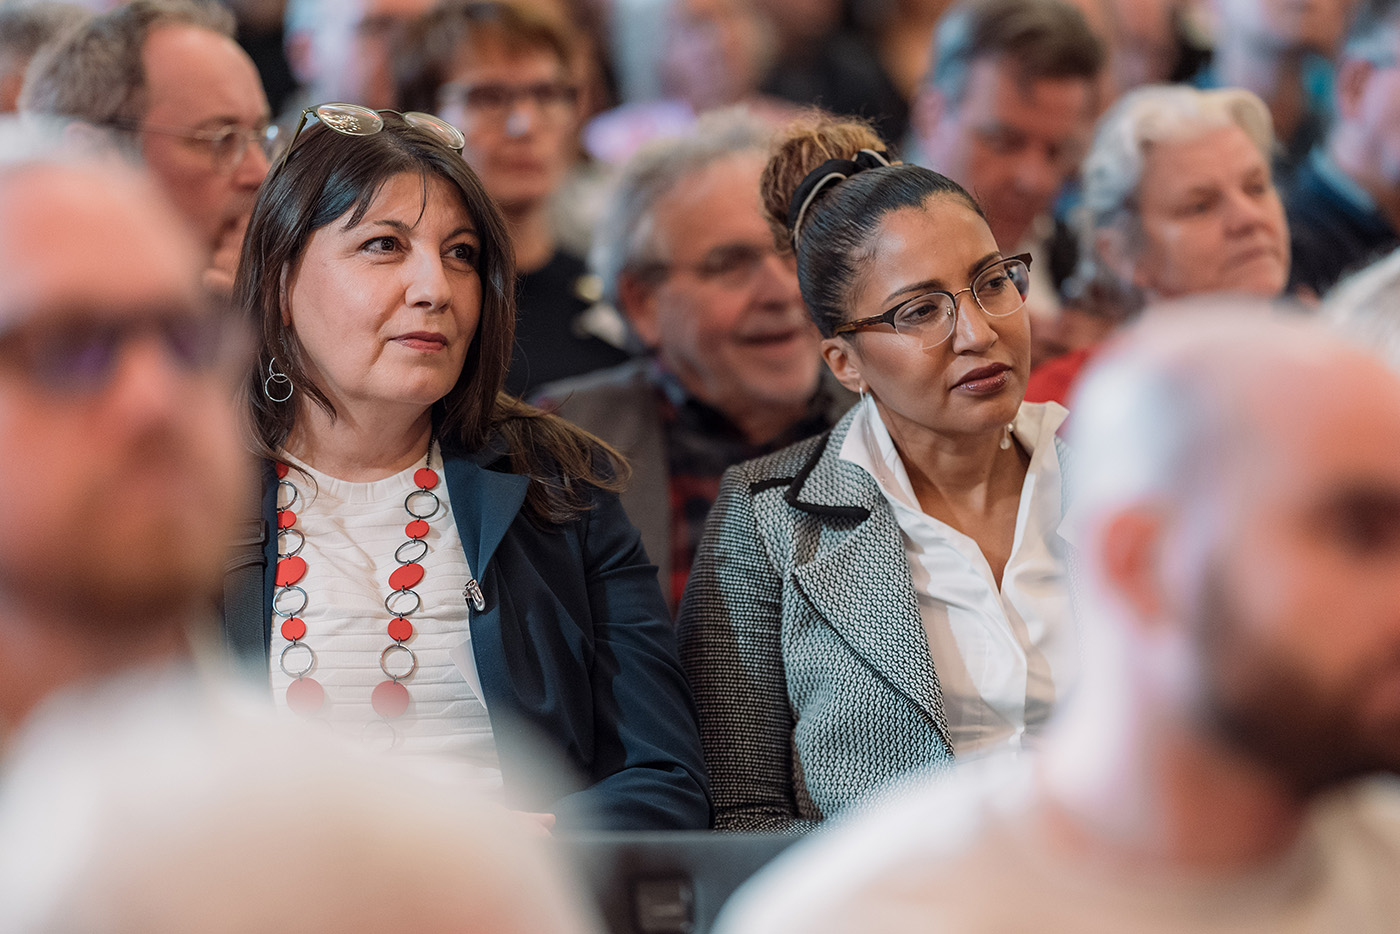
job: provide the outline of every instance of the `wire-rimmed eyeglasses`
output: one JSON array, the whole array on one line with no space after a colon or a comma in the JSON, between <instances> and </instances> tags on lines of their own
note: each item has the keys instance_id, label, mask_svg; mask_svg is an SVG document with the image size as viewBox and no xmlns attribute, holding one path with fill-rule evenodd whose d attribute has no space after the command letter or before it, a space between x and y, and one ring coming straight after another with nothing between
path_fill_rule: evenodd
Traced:
<instances>
[{"instance_id":1,"label":"wire-rimmed eyeglasses","mask_svg":"<svg viewBox=\"0 0 1400 934\"><path fill-rule=\"evenodd\" d=\"M898 304L881 314L843 323L832 331L836 335L887 325L900 334L921 338L924 350L939 345L954 333L958 310L958 297L965 292L970 293L981 312L992 317L1005 317L1018 311L1024 306L1029 288L1029 268L1032 258L1028 253L995 261L977 272L969 286L956 292L933 290L916 296Z\"/></svg>"},{"instance_id":2,"label":"wire-rimmed eyeglasses","mask_svg":"<svg viewBox=\"0 0 1400 934\"><path fill-rule=\"evenodd\" d=\"M391 114L397 116L410 126L423 130L456 152L461 153L465 146L465 138L460 130L435 115L417 111L401 112L390 110L375 110L361 105L343 102L329 102L304 109L297 125L287 142L277 166L278 171L284 165L310 116L314 116L329 128L344 135L355 136L371 136L382 131L385 125L383 114Z\"/></svg>"},{"instance_id":3,"label":"wire-rimmed eyeglasses","mask_svg":"<svg viewBox=\"0 0 1400 934\"><path fill-rule=\"evenodd\" d=\"M208 147L215 172L230 176L240 168L250 146L257 146L269 162L277 150L280 129L275 125L265 125L254 127L231 123L208 129L198 129L150 124L138 121L115 120L110 122L110 126L124 130L169 136L203 143Z\"/></svg>"}]
</instances>

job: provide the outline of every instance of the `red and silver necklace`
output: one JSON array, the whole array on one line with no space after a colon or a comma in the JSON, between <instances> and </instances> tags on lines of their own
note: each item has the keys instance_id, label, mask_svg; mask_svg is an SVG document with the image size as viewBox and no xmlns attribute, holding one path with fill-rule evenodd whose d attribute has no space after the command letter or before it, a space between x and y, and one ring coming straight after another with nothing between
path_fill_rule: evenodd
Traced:
<instances>
[{"instance_id":1,"label":"red and silver necklace","mask_svg":"<svg viewBox=\"0 0 1400 934\"><path fill-rule=\"evenodd\" d=\"M417 670L417 657L406 643L414 633L410 617L422 607L421 597L413 590L425 576L421 562L429 550L425 538L429 530L428 521L444 510L435 490L440 476L431 467L432 439L426 463L413 474L415 488L405 497L404 508L409 518L405 528L406 540L393 553L397 566L387 578L390 590L383 603L389 619L386 627L390 642L382 651L378 662L385 677L371 692L371 706L386 724L404 715L411 697L403 682ZM279 491L277 515L278 549L273 611L282 621L279 632L286 642L279 656L279 668L292 680L285 695L289 709L308 717L320 712L325 702L324 688L311 674L317 662L316 653L304 640L308 630L302 616L310 598L300 585L308 566L300 554L306 543L294 509L301 504L300 492L289 478L288 464L276 463Z\"/></svg>"}]
</instances>

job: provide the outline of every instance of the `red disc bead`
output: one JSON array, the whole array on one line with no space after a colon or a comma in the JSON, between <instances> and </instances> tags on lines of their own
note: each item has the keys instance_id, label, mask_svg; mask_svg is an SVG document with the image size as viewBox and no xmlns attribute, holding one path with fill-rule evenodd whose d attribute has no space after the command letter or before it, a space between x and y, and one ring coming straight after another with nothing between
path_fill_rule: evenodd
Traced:
<instances>
[{"instance_id":1,"label":"red disc bead","mask_svg":"<svg viewBox=\"0 0 1400 934\"><path fill-rule=\"evenodd\" d=\"M425 467L417 470L414 475L414 482L420 488L426 490L430 490L437 486L438 480L438 475L434 470Z\"/></svg>"},{"instance_id":2,"label":"red disc bead","mask_svg":"<svg viewBox=\"0 0 1400 934\"><path fill-rule=\"evenodd\" d=\"M410 538L416 540L424 538L428 532L429 528L428 524L425 520L419 519L415 519L407 524L405 528L406 535Z\"/></svg>"},{"instance_id":3,"label":"red disc bead","mask_svg":"<svg viewBox=\"0 0 1400 934\"><path fill-rule=\"evenodd\" d=\"M296 513L289 509L284 509L278 512L278 525L279 529L288 529L295 525L297 518Z\"/></svg>"},{"instance_id":4,"label":"red disc bead","mask_svg":"<svg viewBox=\"0 0 1400 934\"><path fill-rule=\"evenodd\" d=\"M420 582L424 575L424 569L418 563L411 563L400 566L392 572L389 578L389 584L395 590L405 590L411 588Z\"/></svg>"},{"instance_id":5,"label":"red disc bead","mask_svg":"<svg viewBox=\"0 0 1400 934\"><path fill-rule=\"evenodd\" d=\"M297 555L278 560L275 582L277 586L289 586L298 582L305 574L307 567L305 560Z\"/></svg>"},{"instance_id":6,"label":"red disc bead","mask_svg":"<svg viewBox=\"0 0 1400 934\"><path fill-rule=\"evenodd\" d=\"M284 479L289 471L288 464L278 462L275 466L276 474L279 479Z\"/></svg>"},{"instance_id":7,"label":"red disc bead","mask_svg":"<svg viewBox=\"0 0 1400 934\"><path fill-rule=\"evenodd\" d=\"M387 627L388 635L397 642L403 642L412 636L413 628L411 622L407 619L403 617L396 617L389 622Z\"/></svg>"},{"instance_id":8,"label":"red disc bead","mask_svg":"<svg viewBox=\"0 0 1400 934\"><path fill-rule=\"evenodd\" d=\"M291 617L283 621L280 630L283 638L290 642L295 642L301 639L305 636L307 630L306 625L302 619L298 617Z\"/></svg>"},{"instance_id":9,"label":"red disc bead","mask_svg":"<svg viewBox=\"0 0 1400 934\"><path fill-rule=\"evenodd\" d=\"M324 702L324 689L316 679L308 677L293 680L286 690L286 698L289 708L298 714L305 715L314 714L320 710Z\"/></svg>"},{"instance_id":10,"label":"red disc bead","mask_svg":"<svg viewBox=\"0 0 1400 934\"><path fill-rule=\"evenodd\" d=\"M401 683L391 680L387 680L378 684L374 689L371 696L372 707L380 716L386 719L393 719L403 715L407 710L410 698L407 688Z\"/></svg>"}]
</instances>

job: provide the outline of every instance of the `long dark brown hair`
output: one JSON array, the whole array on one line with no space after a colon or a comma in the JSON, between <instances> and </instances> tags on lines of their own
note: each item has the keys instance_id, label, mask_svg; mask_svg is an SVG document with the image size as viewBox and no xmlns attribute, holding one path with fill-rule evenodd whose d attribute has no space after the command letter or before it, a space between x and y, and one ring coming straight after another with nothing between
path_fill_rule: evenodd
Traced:
<instances>
[{"instance_id":1,"label":"long dark brown hair","mask_svg":"<svg viewBox=\"0 0 1400 934\"><path fill-rule=\"evenodd\" d=\"M569 521L589 506L588 486L617 491L628 471L619 454L598 439L501 391L515 340L515 266L505 221L463 158L431 135L387 113L383 131L369 136L347 136L317 122L298 139L288 159L264 182L245 237L235 285L235 302L250 315L258 337L257 369L250 373L244 390L255 452L275 459L295 425L296 404L272 402L263 391L273 357L298 390L334 418L334 405L309 376L298 335L282 323L283 282L301 260L312 233L348 214L351 225L360 221L383 185L398 174L411 173L422 177L426 196L428 178L441 177L457 190L481 240L477 269L482 285L482 306L478 325L457 383L432 408L437 435L448 449L474 453L498 436L512 471L531 478L524 509L534 521L545 524Z\"/></svg>"}]
</instances>

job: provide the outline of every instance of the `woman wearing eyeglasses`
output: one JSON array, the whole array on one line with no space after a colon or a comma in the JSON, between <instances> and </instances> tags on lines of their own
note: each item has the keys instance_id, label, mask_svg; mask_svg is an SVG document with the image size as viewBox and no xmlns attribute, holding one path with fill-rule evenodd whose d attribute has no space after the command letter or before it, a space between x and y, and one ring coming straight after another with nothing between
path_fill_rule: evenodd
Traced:
<instances>
[{"instance_id":1,"label":"woman wearing eyeglasses","mask_svg":"<svg viewBox=\"0 0 1400 934\"><path fill-rule=\"evenodd\" d=\"M275 704L366 742L444 764L450 779L499 794L503 802L562 828L652 829L705 827L710 813L692 705L679 665L654 571L617 501L617 457L597 440L500 392L512 345L514 271L505 223L460 155L461 134L437 118L336 104L317 107L260 194L245 243L235 294L260 329L258 367L247 383L248 414L257 451L267 459L261 522L251 545L251 570L231 572L225 594L225 636L237 653L270 678Z\"/></svg>"},{"instance_id":2,"label":"woman wearing eyeglasses","mask_svg":"<svg viewBox=\"0 0 1400 934\"><path fill-rule=\"evenodd\" d=\"M924 168L889 163L881 143L864 125L821 121L792 129L765 169L764 209L795 249L801 292L823 336L823 356L838 379L862 399L829 433L732 469L723 481L679 614L682 657L696 695L719 828L785 830L828 818L900 775L1026 746L1074 676L1075 664L1063 554L1056 532L1062 512L1058 428L1066 413L1059 406L1022 404L1031 348L1025 302L1028 258L1003 255L975 201L953 181Z\"/></svg>"}]
</instances>

